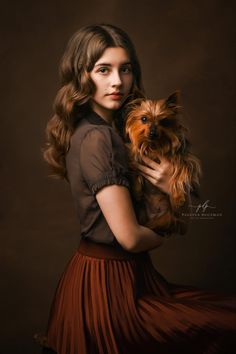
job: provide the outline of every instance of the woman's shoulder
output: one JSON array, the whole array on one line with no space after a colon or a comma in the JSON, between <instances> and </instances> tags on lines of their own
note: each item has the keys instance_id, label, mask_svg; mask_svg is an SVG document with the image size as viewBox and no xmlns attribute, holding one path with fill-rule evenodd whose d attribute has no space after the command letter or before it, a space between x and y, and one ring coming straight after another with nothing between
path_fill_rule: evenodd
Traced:
<instances>
[{"instance_id":1,"label":"woman's shoulder","mask_svg":"<svg viewBox=\"0 0 236 354\"><path fill-rule=\"evenodd\" d=\"M103 171L111 170L121 173L127 173L128 169L127 152L124 143L122 139L112 126L105 124L90 124L88 121L82 120L77 127L71 139L70 149L67 154L66 159L68 168L71 166L80 166L82 169L85 176L87 172L88 178L91 178L92 172L100 176Z\"/></svg>"},{"instance_id":2,"label":"woman's shoulder","mask_svg":"<svg viewBox=\"0 0 236 354\"><path fill-rule=\"evenodd\" d=\"M80 124L76 128L71 138L71 144L80 145L83 143L87 142L94 143L95 140L111 140L111 137L113 133L111 127L103 125L100 125L92 124L83 119Z\"/></svg>"},{"instance_id":3,"label":"woman's shoulder","mask_svg":"<svg viewBox=\"0 0 236 354\"><path fill-rule=\"evenodd\" d=\"M71 138L71 145L75 145L88 144L94 145L105 142L108 145L116 147L124 144L123 140L119 134L115 129L115 128L105 122L104 123L97 121L92 122L85 118L83 118L77 126Z\"/></svg>"},{"instance_id":4,"label":"woman's shoulder","mask_svg":"<svg viewBox=\"0 0 236 354\"><path fill-rule=\"evenodd\" d=\"M77 161L81 154L85 157L89 158L93 153L98 154L103 146L103 150L112 150L112 144L111 133L109 127L99 125L91 124L85 120L83 118L77 126L75 130L70 139L70 146L68 151L66 155L66 159L68 166L70 161Z\"/></svg>"}]
</instances>

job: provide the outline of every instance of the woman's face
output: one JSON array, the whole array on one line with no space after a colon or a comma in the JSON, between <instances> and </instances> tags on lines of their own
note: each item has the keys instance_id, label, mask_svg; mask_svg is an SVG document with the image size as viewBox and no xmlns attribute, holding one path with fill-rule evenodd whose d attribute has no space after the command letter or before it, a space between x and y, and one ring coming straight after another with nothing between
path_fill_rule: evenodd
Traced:
<instances>
[{"instance_id":1,"label":"woman's face","mask_svg":"<svg viewBox=\"0 0 236 354\"><path fill-rule=\"evenodd\" d=\"M90 74L90 76L96 87L96 90L92 97L90 102L93 110L102 117L110 122L111 122L114 111L120 108L130 92L133 81L133 76L131 63L126 51L121 47L108 47L100 58L95 64Z\"/></svg>"}]
</instances>

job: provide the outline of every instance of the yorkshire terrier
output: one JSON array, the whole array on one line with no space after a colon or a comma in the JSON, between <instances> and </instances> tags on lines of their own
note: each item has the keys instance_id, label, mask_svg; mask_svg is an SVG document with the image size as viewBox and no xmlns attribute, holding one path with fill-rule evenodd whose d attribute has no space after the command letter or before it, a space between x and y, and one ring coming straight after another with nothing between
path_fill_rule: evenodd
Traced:
<instances>
[{"instance_id":1,"label":"yorkshire terrier","mask_svg":"<svg viewBox=\"0 0 236 354\"><path fill-rule=\"evenodd\" d=\"M132 182L132 196L134 203L136 213L139 223L148 227L163 236L169 236L172 234L185 234L187 227L187 220L181 217L181 211L186 207L189 202L191 192L196 191L199 184L199 180L201 173L201 168L200 161L194 154L190 152L190 143L187 137L188 130L183 124L180 119L181 107L179 104L179 91L176 91L166 99L154 100L143 98L136 99L128 104L125 126L125 134L128 141L126 145L128 149ZM143 163L142 156L146 156L158 163L161 163L159 157L164 157L170 162L173 171L170 181L170 193L166 194L140 174L135 163Z\"/></svg>"}]
</instances>

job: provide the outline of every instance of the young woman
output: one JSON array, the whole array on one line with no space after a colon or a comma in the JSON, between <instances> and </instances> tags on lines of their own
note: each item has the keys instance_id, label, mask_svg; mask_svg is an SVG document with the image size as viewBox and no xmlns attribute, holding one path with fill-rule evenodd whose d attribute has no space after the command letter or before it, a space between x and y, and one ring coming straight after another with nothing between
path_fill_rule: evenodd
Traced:
<instances>
[{"instance_id":1,"label":"young woman","mask_svg":"<svg viewBox=\"0 0 236 354\"><path fill-rule=\"evenodd\" d=\"M232 296L209 292L197 288L169 283L153 266L148 251L162 245L163 238L148 228L138 224L131 200L128 163L122 135L122 126L126 104L136 97L144 97L140 67L133 45L126 33L114 26L107 24L82 27L70 40L61 62L60 71L62 84L55 101L55 113L47 127L48 145L43 154L56 176L66 179L70 184L80 223L81 236L78 249L70 260L59 282L52 305L45 337L36 336L48 352L55 352L59 354L121 354L144 353L148 354L161 353L233 353L233 345L236 332L236 299ZM169 178L169 163L162 159L160 165L146 158L144 164L139 166L140 172L152 183L168 194Z\"/></svg>"}]
</instances>

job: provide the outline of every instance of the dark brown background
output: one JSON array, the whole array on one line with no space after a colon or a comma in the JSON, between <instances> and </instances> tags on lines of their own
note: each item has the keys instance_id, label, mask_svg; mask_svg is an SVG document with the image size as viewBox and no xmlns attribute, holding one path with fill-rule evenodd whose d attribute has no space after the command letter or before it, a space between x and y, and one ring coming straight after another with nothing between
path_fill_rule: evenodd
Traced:
<instances>
[{"instance_id":1,"label":"dark brown background","mask_svg":"<svg viewBox=\"0 0 236 354\"><path fill-rule=\"evenodd\" d=\"M93 23L108 22L119 26L126 30L134 42L142 65L144 83L149 98L165 97L177 88L182 91L182 102L185 108L187 124L191 127L193 144L196 152L202 160L204 172L201 189L201 201L209 200L223 215L212 220L193 220L188 235L167 241L164 246L152 253L156 267L170 281L194 285L210 289L236 292L234 277L236 272L235 249L234 179L235 117L235 58L234 53L235 41L235 10L230 2L216 1L144 1L137 3L125 1L58 1L38 2L22 0L2 3L1 80L1 112L1 190L1 270L2 300L1 333L2 343L0 347L0 353L39 353L32 339L33 333L45 329L51 301L60 275L78 245L79 231L69 187L66 183L47 179L47 168L42 159L40 149L43 144L45 124L52 111L52 103L58 87L58 62L71 35L81 26Z\"/></svg>"}]
</instances>

